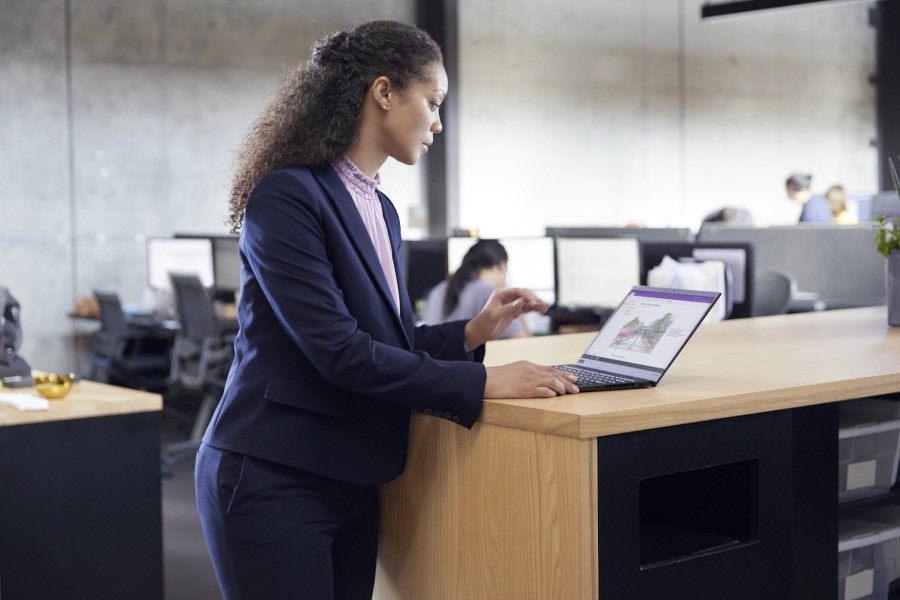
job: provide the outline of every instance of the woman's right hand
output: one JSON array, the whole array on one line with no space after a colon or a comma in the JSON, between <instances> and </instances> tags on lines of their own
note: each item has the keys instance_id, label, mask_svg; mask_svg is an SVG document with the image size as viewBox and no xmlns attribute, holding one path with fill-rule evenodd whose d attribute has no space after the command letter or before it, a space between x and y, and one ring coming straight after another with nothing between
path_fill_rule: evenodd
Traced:
<instances>
[{"instance_id":1,"label":"woman's right hand","mask_svg":"<svg viewBox=\"0 0 900 600\"><path fill-rule=\"evenodd\" d=\"M487 376L485 385L484 398L498 399L503 398L547 398L580 391L572 382L577 378L572 374L557 370L551 367L538 365L527 361L519 361L511 364L493 367L486 367Z\"/></svg>"}]
</instances>

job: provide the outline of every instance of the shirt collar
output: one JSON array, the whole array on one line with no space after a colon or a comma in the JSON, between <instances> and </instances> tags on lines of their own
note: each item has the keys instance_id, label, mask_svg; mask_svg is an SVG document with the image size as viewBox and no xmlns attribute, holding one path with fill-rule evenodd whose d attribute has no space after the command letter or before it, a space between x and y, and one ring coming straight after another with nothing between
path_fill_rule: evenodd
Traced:
<instances>
[{"instance_id":1,"label":"shirt collar","mask_svg":"<svg viewBox=\"0 0 900 600\"><path fill-rule=\"evenodd\" d=\"M333 163L335 169L346 185L354 187L360 193L367 196L374 196L377 188L380 183L380 174L376 173L375 178L370 178L365 174L345 155Z\"/></svg>"}]
</instances>

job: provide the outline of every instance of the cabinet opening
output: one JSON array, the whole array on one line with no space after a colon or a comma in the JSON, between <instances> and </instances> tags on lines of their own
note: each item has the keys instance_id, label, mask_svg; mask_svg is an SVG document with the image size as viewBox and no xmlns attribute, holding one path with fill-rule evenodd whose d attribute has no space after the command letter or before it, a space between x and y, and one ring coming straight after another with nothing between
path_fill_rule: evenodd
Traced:
<instances>
[{"instance_id":1,"label":"cabinet opening","mask_svg":"<svg viewBox=\"0 0 900 600\"><path fill-rule=\"evenodd\" d=\"M641 480L639 490L640 516L640 563L642 570L728 550L759 540L759 460L750 460L661 475Z\"/></svg>"}]
</instances>

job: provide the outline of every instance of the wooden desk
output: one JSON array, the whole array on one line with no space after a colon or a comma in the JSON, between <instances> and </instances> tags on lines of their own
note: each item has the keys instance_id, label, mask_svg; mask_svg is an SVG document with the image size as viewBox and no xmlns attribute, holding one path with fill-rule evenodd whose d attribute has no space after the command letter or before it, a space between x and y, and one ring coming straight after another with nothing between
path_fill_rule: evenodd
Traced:
<instances>
[{"instance_id":1,"label":"wooden desk","mask_svg":"<svg viewBox=\"0 0 900 600\"><path fill-rule=\"evenodd\" d=\"M382 490L382 526L376 599L606 599L654 597L647 589L667 584L666 598L742 598L739 586L759 580L771 585L769 598L827 598L836 593L837 425L834 402L900 391L900 328L889 328L884 307L730 321L702 326L656 388L583 394L548 400L488 400L477 425L470 432L439 419L414 415L406 472ZM760 516L756 538L731 550L660 568L637 567L638 485L656 474L720 463L758 466ZM526 359L545 364L572 362L586 347L593 333L492 342L487 349L487 365ZM714 576L728 561L735 573L734 590ZM700 595L690 591L691 585L706 590ZM656 578L644 588L643 577Z\"/></svg>"},{"instance_id":2,"label":"wooden desk","mask_svg":"<svg viewBox=\"0 0 900 600\"><path fill-rule=\"evenodd\" d=\"M0 404L0 512L0 598L22 598L161 599L163 594L160 465L160 396L83 380L62 400L51 400L49 411L22 412ZM2 388L2 392L29 393L34 391Z\"/></svg>"}]
</instances>

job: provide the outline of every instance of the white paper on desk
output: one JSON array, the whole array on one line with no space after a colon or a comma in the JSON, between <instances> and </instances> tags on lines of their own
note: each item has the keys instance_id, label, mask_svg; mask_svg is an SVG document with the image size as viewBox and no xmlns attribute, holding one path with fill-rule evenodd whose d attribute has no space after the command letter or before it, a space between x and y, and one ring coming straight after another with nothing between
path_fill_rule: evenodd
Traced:
<instances>
[{"instance_id":1,"label":"white paper on desk","mask_svg":"<svg viewBox=\"0 0 900 600\"><path fill-rule=\"evenodd\" d=\"M48 400L34 394L24 393L0 393L0 404L4 404L22 411L39 411L48 410L49 404Z\"/></svg>"}]
</instances>

